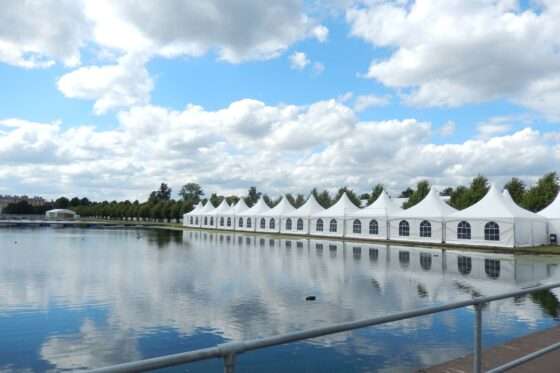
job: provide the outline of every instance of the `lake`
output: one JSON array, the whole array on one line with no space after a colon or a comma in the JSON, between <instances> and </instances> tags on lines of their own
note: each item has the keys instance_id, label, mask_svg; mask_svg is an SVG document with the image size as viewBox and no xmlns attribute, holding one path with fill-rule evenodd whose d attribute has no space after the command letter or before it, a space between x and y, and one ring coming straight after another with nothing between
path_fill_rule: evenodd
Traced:
<instances>
[{"instance_id":1,"label":"lake","mask_svg":"<svg viewBox=\"0 0 560 373\"><path fill-rule=\"evenodd\" d=\"M228 341L252 339L346 321L382 315L512 290L541 283L560 281L559 257L483 253L343 241L280 238L276 236L198 231L129 230L103 229L8 228L0 230L0 371L31 371L86 369L211 346ZM466 308L453 311L244 354L238 358L238 371L297 372L312 371L333 372L410 371L471 353L474 310ZM557 324L559 308L557 293L553 291L491 303L484 310L483 344L489 346ZM222 371L222 361L215 360L169 369L191 372ZM305 301L308 295L316 296L316 301Z\"/></svg>"}]
</instances>

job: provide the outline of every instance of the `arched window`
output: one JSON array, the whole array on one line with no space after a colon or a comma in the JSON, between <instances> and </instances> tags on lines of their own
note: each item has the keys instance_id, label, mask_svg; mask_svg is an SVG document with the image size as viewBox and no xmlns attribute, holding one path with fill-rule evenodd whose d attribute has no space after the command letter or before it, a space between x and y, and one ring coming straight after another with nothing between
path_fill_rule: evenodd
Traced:
<instances>
[{"instance_id":1,"label":"arched window","mask_svg":"<svg viewBox=\"0 0 560 373\"><path fill-rule=\"evenodd\" d=\"M322 219L318 219L316 223L316 231L318 232L322 232L323 230L323 221Z\"/></svg>"},{"instance_id":2,"label":"arched window","mask_svg":"<svg viewBox=\"0 0 560 373\"><path fill-rule=\"evenodd\" d=\"M457 230L457 238L460 239L471 239L471 224L465 221L462 221L458 223Z\"/></svg>"},{"instance_id":3,"label":"arched window","mask_svg":"<svg viewBox=\"0 0 560 373\"><path fill-rule=\"evenodd\" d=\"M432 255L428 253L420 253L420 264L422 269L426 271L428 271L431 269L432 261Z\"/></svg>"},{"instance_id":4,"label":"arched window","mask_svg":"<svg viewBox=\"0 0 560 373\"><path fill-rule=\"evenodd\" d=\"M212 217L210 217L210 226L214 226L214 218Z\"/></svg>"},{"instance_id":5,"label":"arched window","mask_svg":"<svg viewBox=\"0 0 560 373\"><path fill-rule=\"evenodd\" d=\"M261 218L260 223L260 227L261 229L265 229L266 227L266 220L263 218Z\"/></svg>"},{"instance_id":6,"label":"arched window","mask_svg":"<svg viewBox=\"0 0 560 373\"><path fill-rule=\"evenodd\" d=\"M252 226L252 219L249 217L248 217L246 222L246 226L247 228L251 228Z\"/></svg>"},{"instance_id":7,"label":"arched window","mask_svg":"<svg viewBox=\"0 0 560 373\"><path fill-rule=\"evenodd\" d=\"M241 216L238 221L238 225L241 229L243 226L243 219Z\"/></svg>"},{"instance_id":8,"label":"arched window","mask_svg":"<svg viewBox=\"0 0 560 373\"><path fill-rule=\"evenodd\" d=\"M225 220L224 217L220 217L220 226L222 226L223 228Z\"/></svg>"},{"instance_id":9,"label":"arched window","mask_svg":"<svg viewBox=\"0 0 560 373\"><path fill-rule=\"evenodd\" d=\"M409 236L410 232L409 227L409 223L406 221L404 220L399 222L399 236Z\"/></svg>"},{"instance_id":10,"label":"arched window","mask_svg":"<svg viewBox=\"0 0 560 373\"><path fill-rule=\"evenodd\" d=\"M353 222L353 233L361 234L361 221L357 219L356 218Z\"/></svg>"},{"instance_id":11,"label":"arched window","mask_svg":"<svg viewBox=\"0 0 560 373\"><path fill-rule=\"evenodd\" d=\"M420 223L420 236L423 237L430 237L432 236L431 223L425 220Z\"/></svg>"},{"instance_id":12,"label":"arched window","mask_svg":"<svg viewBox=\"0 0 560 373\"><path fill-rule=\"evenodd\" d=\"M195 225L198 225L199 223L198 217L195 217Z\"/></svg>"},{"instance_id":13,"label":"arched window","mask_svg":"<svg viewBox=\"0 0 560 373\"><path fill-rule=\"evenodd\" d=\"M231 222L232 224L231 217L228 217L227 220L227 227L231 227Z\"/></svg>"},{"instance_id":14,"label":"arched window","mask_svg":"<svg viewBox=\"0 0 560 373\"><path fill-rule=\"evenodd\" d=\"M292 229L292 221L289 217L286 221L285 225L285 229L289 231L290 230Z\"/></svg>"},{"instance_id":15,"label":"arched window","mask_svg":"<svg viewBox=\"0 0 560 373\"><path fill-rule=\"evenodd\" d=\"M410 253L407 251L399 251L399 262L402 267L407 267L409 266L410 258Z\"/></svg>"},{"instance_id":16,"label":"arched window","mask_svg":"<svg viewBox=\"0 0 560 373\"><path fill-rule=\"evenodd\" d=\"M303 219L299 218L297 221L297 230L299 231L303 231Z\"/></svg>"},{"instance_id":17,"label":"arched window","mask_svg":"<svg viewBox=\"0 0 560 373\"><path fill-rule=\"evenodd\" d=\"M271 218L269 222L269 229L275 229L275 219L273 218Z\"/></svg>"},{"instance_id":18,"label":"arched window","mask_svg":"<svg viewBox=\"0 0 560 373\"><path fill-rule=\"evenodd\" d=\"M208 225L208 218L206 217L204 217L204 225Z\"/></svg>"},{"instance_id":19,"label":"arched window","mask_svg":"<svg viewBox=\"0 0 560 373\"><path fill-rule=\"evenodd\" d=\"M463 275L467 275L471 273L472 267L472 259L469 257L463 256L459 256L457 260L458 271Z\"/></svg>"},{"instance_id":20,"label":"arched window","mask_svg":"<svg viewBox=\"0 0 560 373\"><path fill-rule=\"evenodd\" d=\"M193 217L191 216L189 220L190 224L193 224Z\"/></svg>"},{"instance_id":21,"label":"arched window","mask_svg":"<svg viewBox=\"0 0 560 373\"><path fill-rule=\"evenodd\" d=\"M372 235L377 235L379 234L379 230L378 223L376 220L371 220L369 224L369 234Z\"/></svg>"},{"instance_id":22,"label":"arched window","mask_svg":"<svg viewBox=\"0 0 560 373\"><path fill-rule=\"evenodd\" d=\"M500 239L500 235L499 226L497 223L493 222L489 222L485 224L484 231L485 240L494 241L499 241Z\"/></svg>"},{"instance_id":23,"label":"arched window","mask_svg":"<svg viewBox=\"0 0 560 373\"><path fill-rule=\"evenodd\" d=\"M495 259L485 259L485 271L488 277L492 279L497 279L500 275L500 261Z\"/></svg>"},{"instance_id":24,"label":"arched window","mask_svg":"<svg viewBox=\"0 0 560 373\"><path fill-rule=\"evenodd\" d=\"M329 225L329 232L336 233L337 231L337 223L336 219L331 219Z\"/></svg>"}]
</instances>

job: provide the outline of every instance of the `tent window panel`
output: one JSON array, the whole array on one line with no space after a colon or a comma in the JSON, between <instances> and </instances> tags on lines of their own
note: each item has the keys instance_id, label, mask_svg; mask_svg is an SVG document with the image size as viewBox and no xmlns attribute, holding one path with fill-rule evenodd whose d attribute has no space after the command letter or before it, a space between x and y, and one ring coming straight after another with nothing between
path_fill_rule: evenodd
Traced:
<instances>
[{"instance_id":1,"label":"tent window panel","mask_svg":"<svg viewBox=\"0 0 560 373\"><path fill-rule=\"evenodd\" d=\"M353 222L353 233L361 234L361 224L360 220L356 219Z\"/></svg>"},{"instance_id":2,"label":"tent window panel","mask_svg":"<svg viewBox=\"0 0 560 373\"><path fill-rule=\"evenodd\" d=\"M409 224L408 222L403 220L404 221L399 222L399 236L408 236L410 235L410 231Z\"/></svg>"},{"instance_id":3,"label":"tent window panel","mask_svg":"<svg viewBox=\"0 0 560 373\"><path fill-rule=\"evenodd\" d=\"M485 272L489 278L494 279L495 279L499 278L500 274L500 262L499 260L491 259L485 259Z\"/></svg>"},{"instance_id":4,"label":"tent window panel","mask_svg":"<svg viewBox=\"0 0 560 373\"><path fill-rule=\"evenodd\" d=\"M369 234L372 235L378 235L379 233L379 229L378 222L375 220L371 220L369 224Z\"/></svg>"},{"instance_id":5,"label":"tent window panel","mask_svg":"<svg viewBox=\"0 0 560 373\"><path fill-rule=\"evenodd\" d=\"M458 271L463 275L467 275L471 273L472 267L472 260L470 257L462 256L458 256L457 261Z\"/></svg>"},{"instance_id":6,"label":"tent window panel","mask_svg":"<svg viewBox=\"0 0 560 373\"><path fill-rule=\"evenodd\" d=\"M402 267L408 267L410 262L410 253L407 251L399 251L399 262Z\"/></svg>"},{"instance_id":7,"label":"tent window panel","mask_svg":"<svg viewBox=\"0 0 560 373\"><path fill-rule=\"evenodd\" d=\"M189 221L191 225L192 223L193 225L193 217L190 217Z\"/></svg>"},{"instance_id":8,"label":"tent window panel","mask_svg":"<svg viewBox=\"0 0 560 373\"><path fill-rule=\"evenodd\" d=\"M228 217L227 220L227 227L231 227L231 224L232 222L230 217Z\"/></svg>"},{"instance_id":9,"label":"tent window panel","mask_svg":"<svg viewBox=\"0 0 560 373\"><path fill-rule=\"evenodd\" d=\"M260 227L261 229L265 229L266 227L266 220L263 218L261 218L260 223Z\"/></svg>"},{"instance_id":10,"label":"tent window panel","mask_svg":"<svg viewBox=\"0 0 560 373\"><path fill-rule=\"evenodd\" d=\"M208 225L208 219L206 216L204 219L204 225Z\"/></svg>"},{"instance_id":11,"label":"tent window panel","mask_svg":"<svg viewBox=\"0 0 560 373\"><path fill-rule=\"evenodd\" d=\"M238 225L241 229L243 226L243 218L239 218Z\"/></svg>"},{"instance_id":12,"label":"tent window panel","mask_svg":"<svg viewBox=\"0 0 560 373\"><path fill-rule=\"evenodd\" d=\"M432 255L428 253L420 253L420 263L421 267L423 270L428 271L431 269L432 263Z\"/></svg>"},{"instance_id":13,"label":"tent window panel","mask_svg":"<svg viewBox=\"0 0 560 373\"><path fill-rule=\"evenodd\" d=\"M210 219L210 225L213 226L214 224L214 219L212 216Z\"/></svg>"},{"instance_id":14,"label":"tent window panel","mask_svg":"<svg viewBox=\"0 0 560 373\"><path fill-rule=\"evenodd\" d=\"M198 217L196 217L195 220L195 225L198 225L199 223Z\"/></svg>"},{"instance_id":15,"label":"tent window panel","mask_svg":"<svg viewBox=\"0 0 560 373\"><path fill-rule=\"evenodd\" d=\"M224 217L221 217L220 220L220 226L222 226L223 228L225 221Z\"/></svg>"},{"instance_id":16,"label":"tent window panel","mask_svg":"<svg viewBox=\"0 0 560 373\"><path fill-rule=\"evenodd\" d=\"M484 230L484 234L485 240L494 241L499 241L500 239L500 235L499 226L497 223L493 222L489 222L485 224Z\"/></svg>"},{"instance_id":17,"label":"tent window panel","mask_svg":"<svg viewBox=\"0 0 560 373\"><path fill-rule=\"evenodd\" d=\"M297 221L297 230L299 231L303 231L303 219L299 218Z\"/></svg>"},{"instance_id":18,"label":"tent window panel","mask_svg":"<svg viewBox=\"0 0 560 373\"><path fill-rule=\"evenodd\" d=\"M275 229L275 219L271 219L269 222L269 229Z\"/></svg>"},{"instance_id":19,"label":"tent window panel","mask_svg":"<svg viewBox=\"0 0 560 373\"><path fill-rule=\"evenodd\" d=\"M329 225L329 232L334 233L338 232L337 231L337 221L335 219L331 219Z\"/></svg>"},{"instance_id":20,"label":"tent window panel","mask_svg":"<svg viewBox=\"0 0 560 373\"><path fill-rule=\"evenodd\" d=\"M247 218L246 225L247 228L251 228L252 226L252 220L251 218Z\"/></svg>"},{"instance_id":21,"label":"tent window panel","mask_svg":"<svg viewBox=\"0 0 560 373\"><path fill-rule=\"evenodd\" d=\"M471 224L465 221L462 221L458 224L457 229L457 238L460 239L471 239Z\"/></svg>"},{"instance_id":22,"label":"tent window panel","mask_svg":"<svg viewBox=\"0 0 560 373\"><path fill-rule=\"evenodd\" d=\"M285 229L289 231L292 230L292 221L289 217L286 221L285 225Z\"/></svg>"},{"instance_id":23,"label":"tent window panel","mask_svg":"<svg viewBox=\"0 0 560 373\"><path fill-rule=\"evenodd\" d=\"M323 231L323 221L322 219L318 219L316 223L316 231L321 232Z\"/></svg>"},{"instance_id":24,"label":"tent window panel","mask_svg":"<svg viewBox=\"0 0 560 373\"><path fill-rule=\"evenodd\" d=\"M431 237L432 235L431 223L425 220L420 223L420 236L423 237Z\"/></svg>"}]
</instances>

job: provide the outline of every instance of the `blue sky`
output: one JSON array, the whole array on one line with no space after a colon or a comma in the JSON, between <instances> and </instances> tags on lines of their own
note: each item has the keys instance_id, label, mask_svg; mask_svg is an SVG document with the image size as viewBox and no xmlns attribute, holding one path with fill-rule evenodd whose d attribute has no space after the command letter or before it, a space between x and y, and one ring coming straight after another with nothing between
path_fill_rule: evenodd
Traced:
<instances>
[{"instance_id":1,"label":"blue sky","mask_svg":"<svg viewBox=\"0 0 560 373\"><path fill-rule=\"evenodd\" d=\"M557 170L559 153L557 126L560 119L560 66L557 17L560 9L553 1L542 1L542 5L507 0L483 0L466 3L456 0L304 2L296 0L279 1L274 8L254 0L231 3L213 0L201 5L179 0L168 0L160 6L154 1L45 1L39 4L6 2L0 21L11 26L0 30L0 160L3 166L1 194L86 195L91 198L141 198L163 180L176 188L189 181L200 182L208 192L239 193L249 184L273 194L347 185L361 191L380 181L393 193L425 177L438 186L458 185L481 173L500 184L515 175L530 183L545 172Z\"/></svg>"}]
</instances>

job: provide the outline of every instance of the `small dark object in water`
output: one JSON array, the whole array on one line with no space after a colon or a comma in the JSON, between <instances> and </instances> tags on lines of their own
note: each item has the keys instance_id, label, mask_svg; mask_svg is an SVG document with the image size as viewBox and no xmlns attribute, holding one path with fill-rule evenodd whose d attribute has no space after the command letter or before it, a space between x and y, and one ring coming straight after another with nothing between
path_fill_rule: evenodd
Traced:
<instances>
[{"instance_id":1,"label":"small dark object in water","mask_svg":"<svg viewBox=\"0 0 560 373\"><path fill-rule=\"evenodd\" d=\"M304 299L307 301L314 301L316 300L316 296L308 296Z\"/></svg>"}]
</instances>

